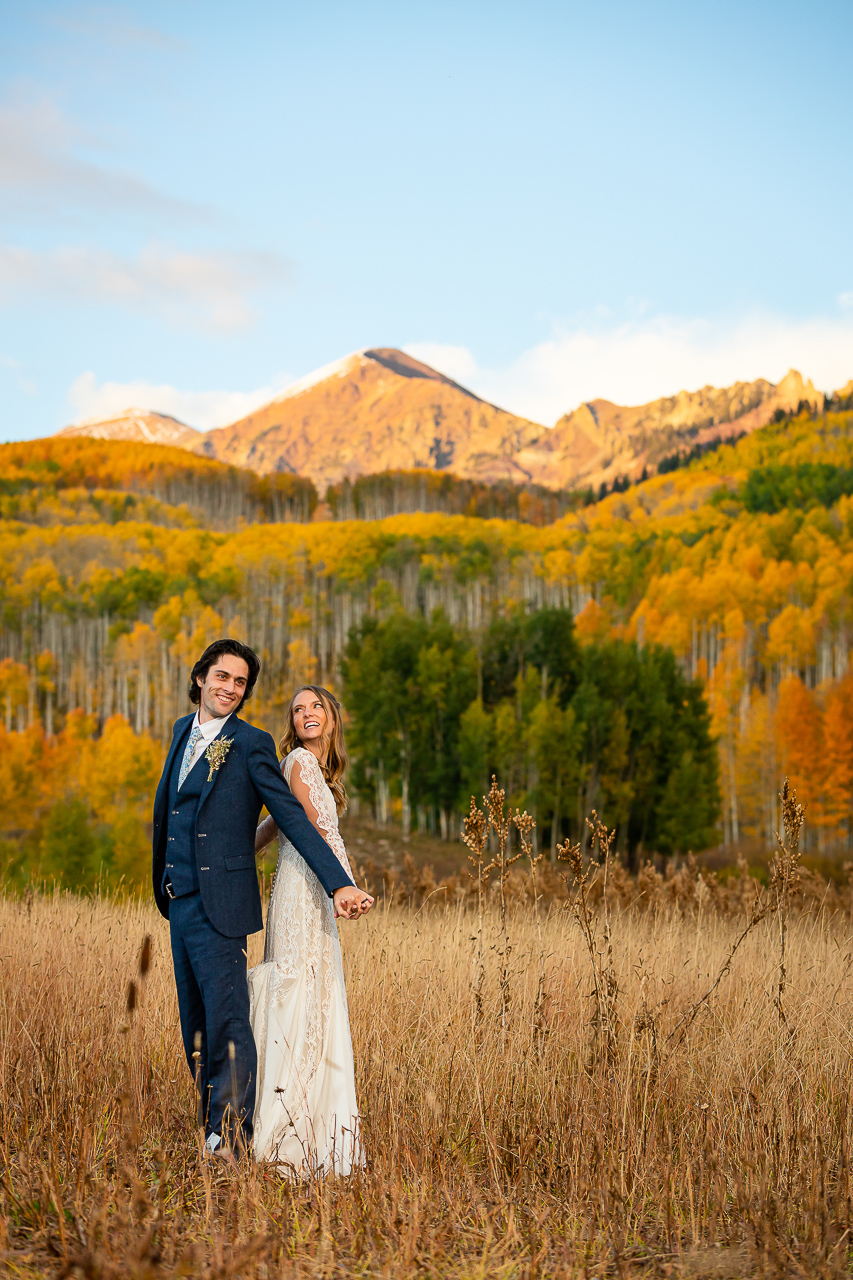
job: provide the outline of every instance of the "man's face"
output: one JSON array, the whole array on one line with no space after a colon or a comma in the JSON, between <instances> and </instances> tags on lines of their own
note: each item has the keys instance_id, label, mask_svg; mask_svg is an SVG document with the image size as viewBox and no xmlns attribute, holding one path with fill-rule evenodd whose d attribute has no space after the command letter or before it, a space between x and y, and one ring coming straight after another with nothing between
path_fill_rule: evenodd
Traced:
<instances>
[{"instance_id":1,"label":"man's face","mask_svg":"<svg viewBox=\"0 0 853 1280\"><path fill-rule=\"evenodd\" d=\"M201 701L199 709L199 722L203 723L212 719L225 717L238 708L244 696L248 681L249 669L245 660L234 655L225 653L215 659L204 678L196 677L201 691Z\"/></svg>"}]
</instances>

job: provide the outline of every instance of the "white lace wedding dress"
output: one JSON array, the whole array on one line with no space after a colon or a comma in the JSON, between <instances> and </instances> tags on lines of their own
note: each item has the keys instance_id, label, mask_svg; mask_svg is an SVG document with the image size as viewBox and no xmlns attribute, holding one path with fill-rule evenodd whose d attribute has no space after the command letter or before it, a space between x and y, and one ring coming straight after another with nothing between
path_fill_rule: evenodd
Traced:
<instances>
[{"instance_id":1,"label":"white lace wedding dress","mask_svg":"<svg viewBox=\"0 0 853 1280\"><path fill-rule=\"evenodd\" d=\"M364 1163L355 1092L353 1055L340 945L333 903L294 846L279 832L280 850L266 926L264 962L248 972L252 1027L258 1051L258 1074L254 1129L254 1159L279 1163L291 1177L333 1173L345 1175ZM351 872L344 843L339 833L336 805L314 754L299 747L286 756L282 768L287 782L297 767L316 814L316 824L350 876Z\"/></svg>"}]
</instances>

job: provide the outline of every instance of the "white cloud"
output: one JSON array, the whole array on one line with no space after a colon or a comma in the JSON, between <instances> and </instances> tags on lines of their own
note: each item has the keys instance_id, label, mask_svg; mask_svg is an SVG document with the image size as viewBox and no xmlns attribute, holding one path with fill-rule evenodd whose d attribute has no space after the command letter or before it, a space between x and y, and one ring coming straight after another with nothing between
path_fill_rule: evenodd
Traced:
<instances>
[{"instance_id":1,"label":"white cloud","mask_svg":"<svg viewBox=\"0 0 853 1280\"><path fill-rule=\"evenodd\" d=\"M246 295L288 275L286 262L272 254L229 252L195 253L165 249L155 243L140 252L135 258L121 256L100 248L69 246L39 252L14 246L0 246L0 303L38 294L92 303L118 305L155 314L170 323L195 322L212 329L227 330L246 327L254 319Z\"/></svg>"},{"instance_id":2,"label":"white cloud","mask_svg":"<svg viewBox=\"0 0 853 1280\"><path fill-rule=\"evenodd\" d=\"M853 319L842 317L796 321L770 315L754 315L726 325L697 319L661 318L640 320L614 326L591 324L562 332L527 351L504 369L482 368L467 349L432 343L409 343L404 350L466 384L480 396L532 420L550 424L586 400L601 398L628 405L641 404L683 389L694 390L709 384L722 386L763 377L777 383L792 366L826 392L845 384L853 374Z\"/></svg>"},{"instance_id":3,"label":"white cloud","mask_svg":"<svg viewBox=\"0 0 853 1280\"><path fill-rule=\"evenodd\" d=\"M90 371L82 374L74 382L66 395L74 421L105 418L131 407L137 407L170 415L191 426L204 430L226 425L240 419L274 398L292 379L287 373L276 379L274 384L245 392L220 390L204 391L185 391L167 384L154 384L144 381L98 383L95 374Z\"/></svg>"},{"instance_id":4,"label":"white cloud","mask_svg":"<svg viewBox=\"0 0 853 1280\"><path fill-rule=\"evenodd\" d=\"M162 193L141 178L80 154L81 147L90 152L100 141L74 123L48 96L33 98L19 95L0 106L0 189L3 193L2 212L3 221L38 214L52 222L67 217L75 210L101 216L117 212L142 215L162 221L186 223L210 222L215 215L204 206Z\"/></svg>"},{"instance_id":5,"label":"white cloud","mask_svg":"<svg viewBox=\"0 0 853 1280\"><path fill-rule=\"evenodd\" d=\"M840 294L838 299L839 305L843 308L853 308L853 290Z\"/></svg>"}]
</instances>

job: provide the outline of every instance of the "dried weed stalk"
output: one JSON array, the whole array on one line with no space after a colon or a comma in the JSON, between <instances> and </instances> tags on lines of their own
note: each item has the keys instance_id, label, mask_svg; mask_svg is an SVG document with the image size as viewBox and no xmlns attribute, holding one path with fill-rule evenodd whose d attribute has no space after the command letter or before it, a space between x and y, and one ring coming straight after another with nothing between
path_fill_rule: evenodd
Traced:
<instances>
[{"instance_id":1,"label":"dried weed stalk","mask_svg":"<svg viewBox=\"0 0 853 1280\"><path fill-rule=\"evenodd\" d=\"M542 855L534 856L529 836L536 823L528 814L505 812L505 791L499 787L493 774L489 793L483 797L483 811L478 806L472 795L470 809L463 823L462 839L469 849L469 861L474 869L468 875L476 885L478 914L474 992L475 1024L481 1020L483 1009L482 987L484 970L483 947L483 912L485 891L493 871L497 872L500 930L499 960L500 1021L502 1034L506 1035L510 1003L510 958L512 950L507 923L507 883L511 867L525 855L529 860L533 882L534 902L538 903L534 871ZM518 831L521 845L515 854L510 852L510 836L513 825ZM497 854L486 864L486 847L493 832L497 846Z\"/></svg>"},{"instance_id":2,"label":"dried weed stalk","mask_svg":"<svg viewBox=\"0 0 853 1280\"><path fill-rule=\"evenodd\" d=\"M495 861L498 875L501 941L499 950L500 962L499 988L500 992L500 1019L502 1035L506 1034L510 999L509 964L511 945L508 934L507 917L506 886L510 867L523 856L523 846L514 854L509 853L509 837L513 824L512 815L505 812L505 791L499 787L493 774L491 789L485 798L490 826L496 837L498 849Z\"/></svg>"},{"instance_id":3,"label":"dried weed stalk","mask_svg":"<svg viewBox=\"0 0 853 1280\"><path fill-rule=\"evenodd\" d=\"M773 1004L788 1035L793 1035L783 1005L787 982L787 938L791 899L800 884L799 868L800 858L799 839L804 820L805 807L797 802L796 794L785 777L779 797L781 803L785 840L776 832L778 847L771 865L770 890L776 912L779 930L779 955L778 978Z\"/></svg>"},{"instance_id":4,"label":"dried weed stalk","mask_svg":"<svg viewBox=\"0 0 853 1280\"><path fill-rule=\"evenodd\" d=\"M522 855L527 858L530 870L531 891L538 938L539 971L536 997L534 1003L532 1023L535 1043L540 1051L544 1027L545 983L545 954L542 936L541 916L539 907L540 895L537 874L538 866L544 856L541 851L535 855L530 837L536 825L535 821L525 810L522 814L517 808L512 820L518 832Z\"/></svg>"},{"instance_id":5,"label":"dried weed stalk","mask_svg":"<svg viewBox=\"0 0 853 1280\"><path fill-rule=\"evenodd\" d=\"M591 1065L602 1060L611 1068L616 1060L618 1037L618 985L613 960L611 916L607 896L608 881L615 830L609 832L594 809L591 820L587 818L587 826L591 834L591 854L599 856L597 861L592 860L584 870L580 842L572 845L568 841L557 846L558 859L568 862L573 881L568 908L581 928L592 968L596 1006L592 1021L593 1035ZM603 871L602 919L601 931L589 898L590 876Z\"/></svg>"},{"instance_id":6,"label":"dried weed stalk","mask_svg":"<svg viewBox=\"0 0 853 1280\"><path fill-rule=\"evenodd\" d=\"M486 864L486 848L488 843L490 826L488 816L477 806L476 799L472 796L469 812L463 821L462 839L470 851L469 861L474 869L468 874L476 885L477 901L477 929L475 937L475 971L473 985L475 1026L480 1023L483 1010L483 998L482 994L484 977L483 935L484 893L492 871L496 864L493 858Z\"/></svg>"},{"instance_id":7,"label":"dried weed stalk","mask_svg":"<svg viewBox=\"0 0 853 1280\"><path fill-rule=\"evenodd\" d=\"M667 1043L680 1033L678 1044L682 1043L701 1009L706 1005L730 970L733 959L740 946L757 925L772 911L776 913L779 930L779 953L778 976L773 1002L781 1023L790 1037L792 1033L785 1011L783 1002L787 984L787 939L791 900L800 883L799 868L800 854L798 843L804 819L804 806L797 803L796 795L785 778L780 794L785 840L776 832L779 849L773 858L768 894L756 884L755 896L749 907L746 924L731 945L713 983L701 997L693 1003L668 1034Z\"/></svg>"},{"instance_id":8,"label":"dried weed stalk","mask_svg":"<svg viewBox=\"0 0 853 1280\"><path fill-rule=\"evenodd\" d=\"M719 986L724 976L729 973L734 956L746 938L767 914L770 906L768 898L761 887L757 885L755 897L751 905L745 926L731 945L724 961L719 970L713 983L698 1000L693 1003L672 1029L667 1037L667 1044L680 1032L679 1044L683 1043L689 1029L692 1025L701 1009L706 1005Z\"/></svg>"}]
</instances>

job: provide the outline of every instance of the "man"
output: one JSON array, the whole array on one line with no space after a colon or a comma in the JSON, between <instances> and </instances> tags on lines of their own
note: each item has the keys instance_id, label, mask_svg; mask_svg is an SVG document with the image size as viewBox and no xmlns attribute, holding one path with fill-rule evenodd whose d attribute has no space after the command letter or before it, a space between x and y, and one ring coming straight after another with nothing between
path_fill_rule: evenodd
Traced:
<instances>
[{"instance_id":1,"label":"man","mask_svg":"<svg viewBox=\"0 0 853 1280\"><path fill-rule=\"evenodd\" d=\"M183 1042L190 1069L198 1083L208 1153L231 1160L250 1143L255 1100L256 1051L250 1025L246 962L247 935L262 929L262 911L254 853L255 831L263 804L334 900L336 915L355 918L368 909L373 899L356 888L283 779L271 736L239 719L236 713L252 693L261 665L251 648L228 638L211 643L192 669L188 693L198 712L178 720L156 795L153 818L153 888L158 907L169 922Z\"/></svg>"}]
</instances>

